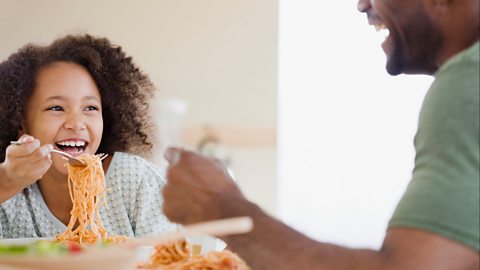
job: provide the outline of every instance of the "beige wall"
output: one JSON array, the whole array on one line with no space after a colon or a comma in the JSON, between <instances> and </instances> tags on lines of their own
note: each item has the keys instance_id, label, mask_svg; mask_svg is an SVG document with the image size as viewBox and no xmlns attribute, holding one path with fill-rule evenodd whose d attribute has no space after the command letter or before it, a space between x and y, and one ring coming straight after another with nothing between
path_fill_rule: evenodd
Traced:
<instances>
[{"instance_id":1,"label":"beige wall","mask_svg":"<svg viewBox=\"0 0 480 270\"><path fill-rule=\"evenodd\" d=\"M160 115L162 103L171 98L179 98L188 104L188 110L184 117L176 119L182 124L183 138L179 143L187 144L193 147L203 135L202 126L208 126L221 139L232 159L232 167L242 188L248 196L271 212L275 211L276 134L277 18L277 0L144 0L140 1L98 0L71 1L63 0L0 0L0 60L4 59L18 48L29 42L45 44L65 34L86 32L96 35L105 36L115 43L121 45L150 76L160 91L153 104L158 121L167 121ZM162 131L164 141L158 145L164 146L168 131L166 126Z\"/></svg>"}]
</instances>

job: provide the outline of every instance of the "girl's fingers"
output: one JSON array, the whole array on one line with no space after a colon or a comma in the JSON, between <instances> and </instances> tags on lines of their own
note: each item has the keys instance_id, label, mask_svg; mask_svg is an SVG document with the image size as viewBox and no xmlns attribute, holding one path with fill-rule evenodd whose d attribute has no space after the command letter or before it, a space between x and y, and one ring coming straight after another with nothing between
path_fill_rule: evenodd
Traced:
<instances>
[{"instance_id":1,"label":"girl's fingers","mask_svg":"<svg viewBox=\"0 0 480 270\"><path fill-rule=\"evenodd\" d=\"M50 159L50 154L53 148L53 145L49 144L45 144L47 145L44 145L35 150L29 157L30 158L35 161L45 159Z\"/></svg>"},{"instance_id":2,"label":"girl's fingers","mask_svg":"<svg viewBox=\"0 0 480 270\"><path fill-rule=\"evenodd\" d=\"M50 154L53 147L52 145L45 145L35 148L33 152L28 155L24 156L17 156L22 150L25 151L25 149L8 149L10 148L17 147L28 146L28 144L35 144L35 139L33 142L22 145L9 146L7 149L8 154L7 154L9 173L14 179L18 179L20 181L26 181L32 183L32 181L35 181L42 177L50 167L52 162Z\"/></svg>"},{"instance_id":3,"label":"girl's fingers","mask_svg":"<svg viewBox=\"0 0 480 270\"><path fill-rule=\"evenodd\" d=\"M33 142L33 141L35 138L29 135L25 134L21 136L15 143L15 144L19 145L31 142Z\"/></svg>"},{"instance_id":4,"label":"girl's fingers","mask_svg":"<svg viewBox=\"0 0 480 270\"><path fill-rule=\"evenodd\" d=\"M6 156L9 157L24 157L28 156L34 152L34 151L40 147L40 142L37 138L32 140L28 139L26 142L20 145L11 145L7 147L6 152Z\"/></svg>"},{"instance_id":5,"label":"girl's fingers","mask_svg":"<svg viewBox=\"0 0 480 270\"><path fill-rule=\"evenodd\" d=\"M29 177L31 181L35 181L41 178L47 172L50 167L52 163L51 159L47 158L43 159L42 159L30 164L31 172L29 176Z\"/></svg>"}]
</instances>

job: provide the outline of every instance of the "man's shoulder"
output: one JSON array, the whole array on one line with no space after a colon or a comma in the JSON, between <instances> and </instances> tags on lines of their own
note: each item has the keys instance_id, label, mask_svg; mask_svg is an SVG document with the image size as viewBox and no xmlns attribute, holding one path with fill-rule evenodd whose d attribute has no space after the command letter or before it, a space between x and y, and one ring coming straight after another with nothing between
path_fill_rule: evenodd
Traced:
<instances>
[{"instance_id":1,"label":"man's shoulder","mask_svg":"<svg viewBox=\"0 0 480 270\"><path fill-rule=\"evenodd\" d=\"M480 42L476 42L475 44L453 56L443 64L435 75L437 80L443 79L456 80L456 82L473 82L478 84L479 78L478 74L480 67Z\"/></svg>"},{"instance_id":2,"label":"man's shoulder","mask_svg":"<svg viewBox=\"0 0 480 270\"><path fill-rule=\"evenodd\" d=\"M446 108L453 108L460 111L476 111L478 107L480 93L480 67L479 44L478 41L476 44L453 57L444 65L440 69L435 76L435 80L430 89L426 97L426 103L430 106L438 105L444 112Z\"/></svg>"}]
</instances>

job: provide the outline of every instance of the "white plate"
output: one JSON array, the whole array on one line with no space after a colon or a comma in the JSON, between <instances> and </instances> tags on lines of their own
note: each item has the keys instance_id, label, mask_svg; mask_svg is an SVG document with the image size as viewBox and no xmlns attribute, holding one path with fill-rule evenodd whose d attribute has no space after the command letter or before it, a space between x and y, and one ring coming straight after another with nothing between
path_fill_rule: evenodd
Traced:
<instances>
[{"instance_id":1,"label":"white plate","mask_svg":"<svg viewBox=\"0 0 480 270\"><path fill-rule=\"evenodd\" d=\"M210 236L200 236L198 237L187 237L188 242L193 246L196 245L200 246L200 254L198 255L203 255L210 252L215 251L221 251L225 249L226 247L226 243L220 239Z\"/></svg>"},{"instance_id":2,"label":"white plate","mask_svg":"<svg viewBox=\"0 0 480 270\"><path fill-rule=\"evenodd\" d=\"M37 241L44 240L53 240L53 238L51 237L46 237L44 238L18 238L4 239L0 239L0 244L11 245L24 245L33 243Z\"/></svg>"},{"instance_id":3,"label":"white plate","mask_svg":"<svg viewBox=\"0 0 480 270\"><path fill-rule=\"evenodd\" d=\"M133 251L131 248L114 246L109 248L99 249L75 255L56 256L48 257L17 255L0 255L0 270L5 265L17 267L23 267L31 269L52 270L78 270L91 269L114 270L129 270L134 269L134 265L139 262L147 262L155 248L151 246L140 247ZM208 236L200 237L188 237L188 241L193 245L201 245L201 255L213 251L222 251L227 246L224 242L217 238ZM1 239L0 244L11 245L19 245L30 244L40 240L51 240L54 238L29 238Z\"/></svg>"},{"instance_id":4,"label":"white plate","mask_svg":"<svg viewBox=\"0 0 480 270\"><path fill-rule=\"evenodd\" d=\"M137 251L131 248L124 246L115 246L106 248L92 248L78 254L69 255L51 256L16 255L0 255L0 270L3 266L20 267L42 270L80 270L91 269L114 270L129 270L134 269L136 263ZM17 239L8 239L0 240L0 243L13 245L28 244L43 239L39 238L21 238Z\"/></svg>"}]
</instances>

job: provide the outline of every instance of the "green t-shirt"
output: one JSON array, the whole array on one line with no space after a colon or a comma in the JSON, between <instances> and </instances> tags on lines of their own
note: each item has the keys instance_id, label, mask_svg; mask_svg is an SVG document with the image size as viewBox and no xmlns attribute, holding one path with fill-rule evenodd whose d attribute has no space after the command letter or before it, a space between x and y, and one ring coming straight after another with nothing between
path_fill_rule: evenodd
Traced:
<instances>
[{"instance_id":1,"label":"green t-shirt","mask_svg":"<svg viewBox=\"0 0 480 270\"><path fill-rule=\"evenodd\" d=\"M411 227L427 230L464 244L478 251L480 244L479 230L480 208L480 173L480 145L480 120L479 103L480 91L479 80L480 72L479 49L479 41L472 46L453 57L444 64L435 75L435 79L425 98L420 115L418 129L415 139L416 156L412 179L392 218L389 223L389 227Z\"/></svg>"}]
</instances>

